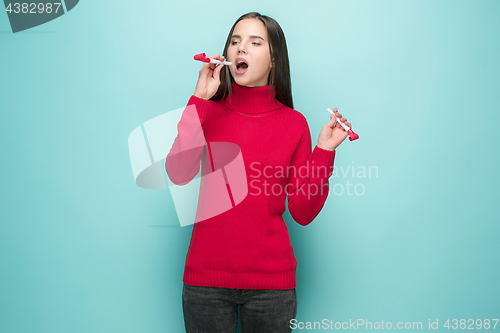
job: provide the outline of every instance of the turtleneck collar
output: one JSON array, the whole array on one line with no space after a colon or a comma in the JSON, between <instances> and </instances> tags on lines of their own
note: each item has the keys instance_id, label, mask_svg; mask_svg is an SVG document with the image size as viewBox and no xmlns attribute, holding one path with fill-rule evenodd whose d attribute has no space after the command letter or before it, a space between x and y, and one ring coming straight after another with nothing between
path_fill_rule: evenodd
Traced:
<instances>
[{"instance_id":1,"label":"turtleneck collar","mask_svg":"<svg viewBox=\"0 0 500 333\"><path fill-rule=\"evenodd\" d=\"M242 86L233 81L232 84L232 89L227 97L224 99L223 104L230 109L233 110L245 113L250 113L255 114L268 112L276 110L283 106L283 104L275 99L276 92L274 90L272 85L270 85L259 87L250 87Z\"/></svg>"}]
</instances>

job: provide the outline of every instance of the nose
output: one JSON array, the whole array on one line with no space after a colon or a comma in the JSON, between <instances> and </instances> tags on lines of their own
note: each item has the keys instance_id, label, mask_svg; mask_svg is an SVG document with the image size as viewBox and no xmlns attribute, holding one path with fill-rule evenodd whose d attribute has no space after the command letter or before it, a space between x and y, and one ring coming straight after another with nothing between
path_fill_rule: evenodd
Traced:
<instances>
[{"instance_id":1,"label":"nose","mask_svg":"<svg viewBox=\"0 0 500 333\"><path fill-rule=\"evenodd\" d=\"M241 53L246 53L245 46L244 48L243 43L240 43L238 47L238 54Z\"/></svg>"}]
</instances>

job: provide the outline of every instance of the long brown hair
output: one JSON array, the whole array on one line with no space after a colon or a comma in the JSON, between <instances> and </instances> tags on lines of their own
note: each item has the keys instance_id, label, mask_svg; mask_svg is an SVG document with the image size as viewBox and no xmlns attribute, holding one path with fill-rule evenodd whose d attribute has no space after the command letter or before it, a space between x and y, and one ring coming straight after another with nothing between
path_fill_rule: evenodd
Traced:
<instances>
[{"instance_id":1,"label":"long brown hair","mask_svg":"<svg viewBox=\"0 0 500 333\"><path fill-rule=\"evenodd\" d=\"M240 20L251 18L259 19L266 27L269 41L271 59L274 59L273 66L269 74L268 81L268 85L271 85L276 93L276 100L293 109L293 104L288 53L284 34L279 24L272 18L261 14L257 12L250 12L240 17L233 25L230 31L225 44L223 55L227 60L227 52L235 26ZM227 66L223 66L220 73L220 79L221 83L216 94L209 99L214 101L224 99L230 92L234 81Z\"/></svg>"}]
</instances>

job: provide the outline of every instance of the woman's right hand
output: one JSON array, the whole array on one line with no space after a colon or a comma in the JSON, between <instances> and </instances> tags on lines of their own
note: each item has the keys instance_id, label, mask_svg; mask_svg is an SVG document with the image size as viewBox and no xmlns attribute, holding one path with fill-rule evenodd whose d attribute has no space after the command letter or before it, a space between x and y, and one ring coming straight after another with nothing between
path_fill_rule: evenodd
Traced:
<instances>
[{"instance_id":1,"label":"woman's right hand","mask_svg":"<svg viewBox=\"0 0 500 333\"><path fill-rule=\"evenodd\" d=\"M198 80L194 94L196 97L208 100L216 93L220 85L220 72L222 68L223 64L203 63L202 67L199 72L199 76ZM208 57L210 58L222 61L225 61L225 57L218 54Z\"/></svg>"}]
</instances>

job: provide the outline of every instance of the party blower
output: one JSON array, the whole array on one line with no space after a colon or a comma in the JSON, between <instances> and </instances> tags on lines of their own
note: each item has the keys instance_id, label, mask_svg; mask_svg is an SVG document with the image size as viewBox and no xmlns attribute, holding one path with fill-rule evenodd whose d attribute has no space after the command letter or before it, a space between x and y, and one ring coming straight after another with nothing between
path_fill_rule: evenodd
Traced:
<instances>
[{"instance_id":1,"label":"party blower","mask_svg":"<svg viewBox=\"0 0 500 333\"><path fill-rule=\"evenodd\" d=\"M327 108L328 112L336 117L337 120L344 129L348 132L349 136L349 140L351 141L355 140L359 138L359 137L360 136L355 133L347 126L342 122L340 120L334 113L331 109Z\"/></svg>"},{"instance_id":2,"label":"party blower","mask_svg":"<svg viewBox=\"0 0 500 333\"><path fill-rule=\"evenodd\" d=\"M201 61L206 63L210 63L227 65L231 65L233 63L226 61L221 61L207 57L205 53L199 53L201 54L196 54L194 57L195 60Z\"/></svg>"}]
</instances>

